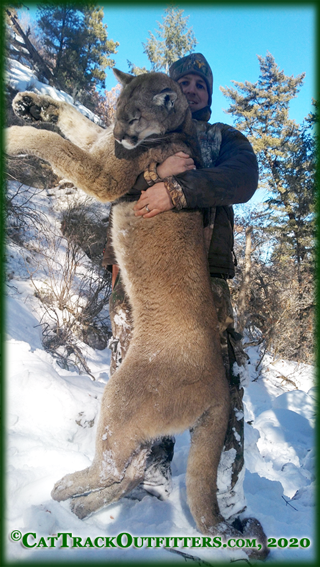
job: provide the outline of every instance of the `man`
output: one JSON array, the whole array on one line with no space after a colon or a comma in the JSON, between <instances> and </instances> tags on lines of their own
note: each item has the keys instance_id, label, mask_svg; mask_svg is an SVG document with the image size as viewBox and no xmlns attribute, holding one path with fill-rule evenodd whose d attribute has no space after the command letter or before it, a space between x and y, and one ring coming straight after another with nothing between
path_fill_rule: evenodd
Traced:
<instances>
[{"instance_id":1,"label":"man","mask_svg":"<svg viewBox=\"0 0 320 567\"><path fill-rule=\"evenodd\" d=\"M256 158L249 142L240 132L225 124L209 124L213 79L212 72L208 63L201 53L186 56L173 64L169 71L170 77L179 83L188 101L197 130L204 165L204 169L196 170L193 160L181 151L160 164L152 164L147 171L140 175L130 193L133 199L142 194L134 206L136 216L148 218L172 209L197 208L203 210L205 239L213 294L219 321L222 353L230 390L231 401L229 423L219 469L218 482L218 499L221 512L225 518L234 521L245 508L245 500L243 492L244 464L243 450L244 442L243 386L246 378L246 358L241 345L241 336L235 331L233 314L227 280L234 277L235 258L233 251L233 215L232 204L247 202L256 190L258 181L258 170ZM113 332L111 374L123 358L130 343L132 323L129 303L121 283L121 275L118 274L110 301L110 314ZM144 484L139 488L161 497L169 493L171 476L170 464L173 455L174 439L166 438L155 443L148 463ZM110 267L113 261L110 238L104 256L104 265ZM113 268L114 277L118 269Z\"/></svg>"}]
</instances>

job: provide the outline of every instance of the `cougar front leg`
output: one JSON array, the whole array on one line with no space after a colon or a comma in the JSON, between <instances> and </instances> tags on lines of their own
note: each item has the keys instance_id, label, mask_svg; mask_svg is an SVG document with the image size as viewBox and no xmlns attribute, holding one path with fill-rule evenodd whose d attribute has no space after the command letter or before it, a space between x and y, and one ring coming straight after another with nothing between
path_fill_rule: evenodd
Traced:
<instances>
[{"instance_id":1,"label":"cougar front leg","mask_svg":"<svg viewBox=\"0 0 320 567\"><path fill-rule=\"evenodd\" d=\"M186 153L191 154L190 148L182 142L172 144L167 143L160 147L151 147L148 151L141 155L137 159L137 167L140 173L146 170L148 166L151 162L161 163L169 157L173 155L178 152L182 151Z\"/></svg>"},{"instance_id":2,"label":"cougar front leg","mask_svg":"<svg viewBox=\"0 0 320 567\"><path fill-rule=\"evenodd\" d=\"M88 194L103 202L111 201L120 196L126 192L121 186L115 177L103 169L103 165L95 157L59 135L53 132L45 130L41 130L27 126L12 126L6 130L6 150L9 155L22 155L29 154L34 155L50 163L56 174L71 181L78 187Z\"/></svg>"},{"instance_id":3,"label":"cougar front leg","mask_svg":"<svg viewBox=\"0 0 320 567\"><path fill-rule=\"evenodd\" d=\"M36 123L43 122L49 122L57 125L65 136L72 142L83 149L89 150L97 139L98 136L103 132L102 128L94 123L77 110L71 105L63 101L56 101L49 96L41 95L31 92L25 91L17 94L13 100L12 105L14 111L17 116L28 122Z\"/></svg>"},{"instance_id":4,"label":"cougar front leg","mask_svg":"<svg viewBox=\"0 0 320 567\"><path fill-rule=\"evenodd\" d=\"M57 123L59 116L59 102L54 101L51 97L49 97L26 91L18 93L13 100L12 107L16 115L28 122L44 122Z\"/></svg>"}]
</instances>

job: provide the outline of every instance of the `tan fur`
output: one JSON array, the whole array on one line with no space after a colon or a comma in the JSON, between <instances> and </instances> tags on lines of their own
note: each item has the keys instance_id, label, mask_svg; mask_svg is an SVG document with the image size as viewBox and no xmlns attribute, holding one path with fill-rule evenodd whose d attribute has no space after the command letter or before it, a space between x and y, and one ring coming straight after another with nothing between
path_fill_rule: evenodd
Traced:
<instances>
[{"instance_id":1,"label":"tan fur","mask_svg":"<svg viewBox=\"0 0 320 567\"><path fill-rule=\"evenodd\" d=\"M73 511L81 518L118 499L142 481L148 450L153 439L192 428L192 439L187 471L188 503L199 530L203 533L241 535L224 522L219 512L216 496L217 469L224 440L229 412L229 393L220 350L217 315L213 304L203 238L202 215L196 211L170 211L149 219L134 216L132 202L120 202L114 207L113 240L117 258L133 310L134 329L132 341L124 361L106 385L102 401L96 441L96 455L90 468L63 477L53 488L52 497L58 501L78 496L72 500ZM151 160L161 162L168 156L180 150L190 151L195 139L190 112L179 87L164 74L143 75L133 79L121 73L120 78L126 84L118 103L114 134L119 137L126 136L126 145L133 143L131 136L141 135L136 149L125 150L119 145L119 157L115 155L112 132L102 130L67 105L32 93L20 93L12 105L18 114L28 116L29 109L41 120L53 119L71 142L54 133L29 127L11 127L8 133L8 154L32 153L50 162L56 172L68 178L85 191L103 201L111 201L126 193ZM139 144L150 132L159 136L158 143ZM130 124L139 111L142 116ZM171 101L165 96L170 91Z\"/></svg>"}]
</instances>

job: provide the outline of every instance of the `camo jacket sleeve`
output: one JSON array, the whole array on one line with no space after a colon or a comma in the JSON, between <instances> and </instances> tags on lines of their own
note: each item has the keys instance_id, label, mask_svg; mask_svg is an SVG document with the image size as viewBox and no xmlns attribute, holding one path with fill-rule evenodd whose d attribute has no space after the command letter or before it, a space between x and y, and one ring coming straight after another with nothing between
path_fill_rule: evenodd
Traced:
<instances>
[{"instance_id":1,"label":"camo jacket sleeve","mask_svg":"<svg viewBox=\"0 0 320 567\"><path fill-rule=\"evenodd\" d=\"M257 188L258 182L258 169L257 160L251 145L245 136L231 126L219 123L212 125L208 125L205 132L200 132L199 139L206 168L182 173L173 177L181 188L185 200L180 201L187 208L202 208L218 206L224 206L247 202L252 196ZM211 157L207 154L212 146Z\"/></svg>"}]
</instances>

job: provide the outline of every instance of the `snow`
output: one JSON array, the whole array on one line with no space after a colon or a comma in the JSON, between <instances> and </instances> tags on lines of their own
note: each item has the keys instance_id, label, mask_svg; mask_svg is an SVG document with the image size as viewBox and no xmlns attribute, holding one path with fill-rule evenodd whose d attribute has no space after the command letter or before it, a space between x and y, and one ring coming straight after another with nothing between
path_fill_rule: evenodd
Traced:
<instances>
[{"instance_id":1,"label":"snow","mask_svg":"<svg viewBox=\"0 0 320 567\"><path fill-rule=\"evenodd\" d=\"M186 497L186 466L190 441L188 431L177 437L172 468L172 491L167 500L161 501L147 494L142 500L124 499L103 509L84 520L80 520L70 511L70 501L59 503L51 499L50 493L55 483L64 475L89 466L94 458L95 437L101 397L109 373L110 350L96 351L82 343L81 349L96 380L92 380L90 376L61 368L50 354L44 350L41 340L41 319L43 312L30 281L30 269L35 270L38 262L37 249L9 241L7 257L6 351L6 530L7 536L6 555L9 561L30 561L34 564L43 561L138 561L184 562L184 558L161 546L127 547L91 547L89 542L85 548L58 545L43 549L44 542L38 547L26 548L9 536L14 531L37 533L37 541L61 533L71 533L86 542L86 538L115 537L123 532L138 537L200 537L188 507ZM269 538L310 538L310 547L273 547L266 562L285 561L305 562L315 559L315 392L313 367L265 356L258 371L255 367L259 357L258 348L248 348L250 358L249 378L244 397L245 415L245 468L244 491L248 507L242 517L254 516L260 520ZM211 562L246 559L244 549L213 549L198 547L182 549L186 553ZM67 197L60 191L59 203L44 193L35 196L35 206L46 214L49 225L57 229L59 214ZM52 95L52 87L40 84L25 67L14 61L10 71L10 82L23 91L33 80L35 88ZM37 236L36 228L30 227L28 237L33 243ZM60 260L65 252L62 241L57 253ZM37 278L40 282L45 277L39 266ZM229 481L227 477L220 477L220 486ZM58 261L54 272L59 276ZM60 93L53 93L58 97L66 97ZM33 545L33 535L27 539Z\"/></svg>"},{"instance_id":2,"label":"snow","mask_svg":"<svg viewBox=\"0 0 320 567\"><path fill-rule=\"evenodd\" d=\"M83 343L82 350L96 379L60 368L54 359L43 348L41 341L41 305L33 294L25 258L33 265L35 253L10 242L8 249L7 322L6 373L7 395L7 480L8 502L6 517L8 534L18 529L23 533L34 532L40 537L64 532L83 537L113 536L126 532L136 536L199 536L186 502L185 474L189 445L189 432L177 437L173 467L172 491L166 502L147 495L140 501L125 499L81 521L70 511L69 502L57 503L49 497L54 483L64 475L89 466L93 459L97 418L104 385L108 380L110 350L94 351ZM246 516L255 516L261 521L267 534L273 537L314 539L314 460L315 394L312 366L284 361L275 361L268 354L263 361L260 376L255 369L258 351L250 348L250 380L245 392L245 449L246 465L244 488L247 504ZM10 560L43 560L45 552L46 559L99 560L103 558L129 560L147 559L167 561L184 559L161 548L72 549L71 556L69 548L27 549L10 540L7 551ZM315 549L311 548L273 549L268 560L311 560ZM206 560L218 560L229 557L233 559L245 557L243 550L229 551L199 548L183 550ZM52 203L43 195L35 198L39 208L41 198L48 222L55 226L54 220L59 211L56 200ZM221 492L230 480L227 473L218 481Z\"/></svg>"}]
</instances>

